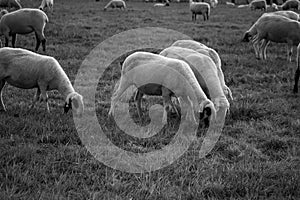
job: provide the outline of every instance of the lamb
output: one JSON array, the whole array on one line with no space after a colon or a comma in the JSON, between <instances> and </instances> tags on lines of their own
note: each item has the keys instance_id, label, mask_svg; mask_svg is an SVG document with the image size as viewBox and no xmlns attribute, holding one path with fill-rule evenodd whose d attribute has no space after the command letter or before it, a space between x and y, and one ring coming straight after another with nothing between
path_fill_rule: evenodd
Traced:
<instances>
[{"instance_id":1,"label":"lamb","mask_svg":"<svg viewBox=\"0 0 300 200\"><path fill-rule=\"evenodd\" d=\"M121 0L112 0L104 7L104 11L105 11L109 8L119 8L124 10L126 9L126 5L125 1Z\"/></svg>"},{"instance_id":2,"label":"lamb","mask_svg":"<svg viewBox=\"0 0 300 200\"><path fill-rule=\"evenodd\" d=\"M216 116L216 111L214 105L207 97L199 85L193 72L186 62L177 59L167 58L163 56L147 52L135 52L126 58L122 66L120 83L117 90L113 94L111 102L111 107L109 113L110 116L114 114L115 105L124 91L130 86L134 85L138 88L141 86L151 83L162 85L162 93L164 105L163 123L167 124L167 113L170 103L170 92L171 90L175 95L181 99L180 103L184 103L187 107L187 112L185 113L186 119L195 123L196 123L193 108L202 113L205 108L211 109L212 114L211 116L214 120ZM200 103L195 103L200 100Z\"/></svg>"},{"instance_id":3,"label":"lamb","mask_svg":"<svg viewBox=\"0 0 300 200\"><path fill-rule=\"evenodd\" d=\"M267 5L266 0L253 0L249 5L250 9L253 10L260 9L264 11L268 10L267 9Z\"/></svg>"},{"instance_id":4,"label":"lamb","mask_svg":"<svg viewBox=\"0 0 300 200\"><path fill-rule=\"evenodd\" d=\"M17 10L22 8L21 4L20 4L19 0L0 0L0 7L15 8Z\"/></svg>"},{"instance_id":5,"label":"lamb","mask_svg":"<svg viewBox=\"0 0 300 200\"><path fill-rule=\"evenodd\" d=\"M293 45L298 45L300 41L300 22L278 15L270 14L265 14L260 17L254 25L245 33L242 41L249 41L250 38L253 38L253 44L256 54L257 59L266 59L266 49L268 44L272 41L278 43L287 43L288 56L287 57L291 63L291 60ZM263 42L262 43L259 48L259 42Z\"/></svg>"},{"instance_id":6,"label":"lamb","mask_svg":"<svg viewBox=\"0 0 300 200\"><path fill-rule=\"evenodd\" d=\"M2 90L6 82L7 83L18 88L29 89L37 88L37 90L30 108L31 110L37 101L45 101L46 103L47 110L50 114L47 91L54 90L58 90L65 99L65 105L64 109L66 113L71 107L77 116L81 116L84 110L83 97L75 91L68 77L56 59L52 57L38 54L21 48L15 48L5 47L0 49L0 111L6 111L2 98Z\"/></svg>"},{"instance_id":7,"label":"lamb","mask_svg":"<svg viewBox=\"0 0 300 200\"><path fill-rule=\"evenodd\" d=\"M189 0L190 10L192 13L192 21L196 21L197 16L198 14L203 15L204 21L209 20L210 12L210 5L208 3L204 2L193 2L193 0Z\"/></svg>"},{"instance_id":8,"label":"lamb","mask_svg":"<svg viewBox=\"0 0 300 200\"><path fill-rule=\"evenodd\" d=\"M39 9L44 11L46 7L47 8L52 12L53 12L53 0L42 0L41 5L40 4Z\"/></svg>"},{"instance_id":9,"label":"lamb","mask_svg":"<svg viewBox=\"0 0 300 200\"><path fill-rule=\"evenodd\" d=\"M215 64L212 59L208 56L197 52L191 49L184 48L175 46L171 46L163 50L160 55L170 58L178 59L184 61L189 64L189 66L192 70L196 78L202 89L210 100L213 102L215 107L217 111L222 107L229 109L229 103L224 93L220 82Z\"/></svg>"},{"instance_id":10,"label":"lamb","mask_svg":"<svg viewBox=\"0 0 300 200\"><path fill-rule=\"evenodd\" d=\"M46 39L44 35L44 29L49 20L48 19L47 15L42 11L38 9L24 8L6 14L1 17L0 22L0 36L4 34L5 40L5 45L7 48L9 40L9 36L12 36L12 47L15 47L16 38L17 34L28 34L32 32L35 32L36 40L36 46L35 51L38 51L41 42L42 44L44 53L46 50Z\"/></svg>"},{"instance_id":11,"label":"lamb","mask_svg":"<svg viewBox=\"0 0 300 200\"><path fill-rule=\"evenodd\" d=\"M223 89L224 93L232 100L233 100L232 93L229 87L226 85L224 76L223 72L221 68L221 60L219 55L214 49L210 48L203 44L192 40L178 40L171 45L174 46L191 49L197 51L197 52L205 55L210 57L214 62L217 69L219 79Z\"/></svg>"},{"instance_id":12,"label":"lamb","mask_svg":"<svg viewBox=\"0 0 300 200\"><path fill-rule=\"evenodd\" d=\"M293 91L294 93L298 93L298 85L300 74L300 42L297 47L297 61L296 59L297 63L297 69L295 73L294 82L295 82Z\"/></svg>"},{"instance_id":13,"label":"lamb","mask_svg":"<svg viewBox=\"0 0 300 200\"><path fill-rule=\"evenodd\" d=\"M276 6L278 7L278 10L291 10L293 9L297 11L298 10L299 10L300 3L299 0L289 0L287 1L281 5Z\"/></svg>"}]
</instances>

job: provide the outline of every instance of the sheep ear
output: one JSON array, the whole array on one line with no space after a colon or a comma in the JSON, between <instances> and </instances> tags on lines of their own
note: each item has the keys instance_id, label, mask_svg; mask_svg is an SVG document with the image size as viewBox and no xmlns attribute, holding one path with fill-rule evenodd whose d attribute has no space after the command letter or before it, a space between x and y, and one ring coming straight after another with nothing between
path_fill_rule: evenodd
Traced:
<instances>
[{"instance_id":1,"label":"sheep ear","mask_svg":"<svg viewBox=\"0 0 300 200\"><path fill-rule=\"evenodd\" d=\"M72 98L72 107L75 107L73 108L78 109L79 108L79 104L77 99L76 98Z\"/></svg>"}]
</instances>

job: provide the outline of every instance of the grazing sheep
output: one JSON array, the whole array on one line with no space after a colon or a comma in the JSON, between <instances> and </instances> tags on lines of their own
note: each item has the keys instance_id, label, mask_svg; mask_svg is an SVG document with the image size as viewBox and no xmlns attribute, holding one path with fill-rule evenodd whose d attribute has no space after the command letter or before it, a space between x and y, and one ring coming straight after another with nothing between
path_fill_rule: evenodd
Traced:
<instances>
[{"instance_id":1,"label":"grazing sheep","mask_svg":"<svg viewBox=\"0 0 300 200\"><path fill-rule=\"evenodd\" d=\"M198 83L196 78L193 72L188 65L188 64L183 61L176 59L167 58L163 56L146 52L135 52L126 58L122 66L121 77L119 86L112 96L111 105L109 115L114 114L115 105L123 93L129 86L134 85L138 88L149 83L154 83L162 86L162 93L164 105L163 123L167 124L167 113L170 103L170 90L180 98L180 103L183 103L187 106L186 119L196 123L193 108L202 113L205 108L211 109L213 120L216 116L216 111L212 102L208 99Z\"/></svg>"},{"instance_id":2,"label":"grazing sheep","mask_svg":"<svg viewBox=\"0 0 300 200\"><path fill-rule=\"evenodd\" d=\"M227 5L235 7L235 4L231 2L226 2L226 6Z\"/></svg>"},{"instance_id":3,"label":"grazing sheep","mask_svg":"<svg viewBox=\"0 0 300 200\"><path fill-rule=\"evenodd\" d=\"M126 5L125 1L121 0L112 0L104 7L104 11L105 11L109 8L114 8L112 9L116 8L119 8L124 10L126 9Z\"/></svg>"},{"instance_id":4,"label":"grazing sheep","mask_svg":"<svg viewBox=\"0 0 300 200\"><path fill-rule=\"evenodd\" d=\"M25 8L23 9L19 9L19 10L8 13L2 16L0 20L0 36L4 34L5 40L5 45L7 48L9 40L9 36L12 36L12 47L15 47L16 38L17 34L28 34L32 32L35 32L36 40L37 41L35 51L38 51L41 42L43 47L43 51L46 51L46 40L44 34L44 29L48 20L48 18L46 14L42 11L38 9Z\"/></svg>"},{"instance_id":5,"label":"grazing sheep","mask_svg":"<svg viewBox=\"0 0 300 200\"><path fill-rule=\"evenodd\" d=\"M210 5L208 3L202 2L193 2L193 0L189 0L190 10L192 13L192 21L196 21L197 15L201 15L202 13L204 20L204 21L209 20L210 12Z\"/></svg>"},{"instance_id":6,"label":"grazing sheep","mask_svg":"<svg viewBox=\"0 0 300 200\"><path fill-rule=\"evenodd\" d=\"M220 82L225 94L232 100L233 100L232 93L228 86L226 85L224 75L221 66L221 60L219 55L214 49L210 48L203 44L192 40L178 40L171 45L174 46L191 49L197 51L197 52L205 55L210 57L214 62L217 69L218 75Z\"/></svg>"},{"instance_id":7,"label":"grazing sheep","mask_svg":"<svg viewBox=\"0 0 300 200\"><path fill-rule=\"evenodd\" d=\"M19 0L0 0L0 7L13 8L15 8L17 10L22 8L21 4L20 4Z\"/></svg>"},{"instance_id":8,"label":"grazing sheep","mask_svg":"<svg viewBox=\"0 0 300 200\"><path fill-rule=\"evenodd\" d=\"M297 11L299 10L300 3L299 0L289 0L287 1L281 5L278 5L278 10L291 10L293 9Z\"/></svg>"},{"instance_id":9,"label":"grazing sheep","mask_svg":"<svg viewBox=\"0 0 300 200\"><path fill-rule=\"evenodd\" d=\"M278 5L274 3L272 3L271 6L272 9L276 11L278 10Z\"/></svg>"},{"instance_id":10,"label":"grazing sheep","mask_svg":"<svg viewBox=\"0 0 300 200\"><path fill-rule=\"evenodd\" d=\"M31 108L33 108L37 100L46 102L47 110L50 113L47 91L54 90L59 90L65 101L65 112L72 108L76 115L82 115L84 109L82 96L75 91L69 79L57 60L52 57L38 54L24 49L4 47L0 49L0 110L6 111L2 98L2 90L6 82L13 86L24 89L30 89L37 88Z\"/></svg>"},{"instance_id":11,"label":"grazing sheep","mask_svg":"<svg viewBox=\"0 0 300 200\"><path fill-rule=\"evenodd\" d=\"M298 85L300 74L300 42L297 47L297 61L296 59L297 63L297 69L295 73L295 76L294 81L295 79L294 83L295 82L293 91L294 93L298 93Z\"/></svg>"},{"instance_id":12,"label":"grazing sheep","mask_svg":"<svg viewBox=\"0 0 300 200\"><path fill-rule=\"evenodd\" d=\"M264 11L268 10L267 9L267 5L266 0L253 0L249 5L250 9L253 10L260 9Z\"/></svg>"},{"instance_id":13,"label":"grazing sheep","mask_svg":"<svg viewBox=\"0 0 300 200\"><path fill-rule=\"evenodd\" d=\"M160 55L170 58L178 59L184 61L189 64L189 66L192 70L198 82L208 98L213 102L216 109L218 111L220 107L226 107L226 111L229 107L229 103L223 91L218 75L217 68L215 64L212 59L208 56L197 52L191 49L176 46L172 46L163 50Z\"/></svg>"},{"instance_id":14,"label":"grazing sheep","mask_svg":"<svg viewBox=\"0 0 300 200\"><path fill-rule=\"evenodd\" d=\"M298 45L300 41L300 24L299 22L277 14L263 14L257 21L249 30L245 33L242 41L249 41L253 37L253 45L256 53L259 54L255 56L259 59L266 59L266 49L270 41L278 43L287 43L288 56L287 57L291 63L292 49L293 51L293 45ZM262 42L259 48L258 46L260 42Z\"/></svg>"},{"instance_id":15,"label":"grazing sheep","mask_svg":"<svg viewBox=\"0 0 300 200\"><path fill-rule=\"evenodd\" d=\"M53 12L53 0L42 0L41 5L40 4L39 9L44 11L46 7L47 8L52 12Z\"/></svg>"},{"instance_id":16,"label":"grazing sheep","mask_svg":"<svg viewBox=\"0 0 300 200\"><path fill-rule=\"evenodd\" d=\"M158 3L154 4L154 7L164 7L169 6L169 3Z\"/></svg>"}]
</instances>

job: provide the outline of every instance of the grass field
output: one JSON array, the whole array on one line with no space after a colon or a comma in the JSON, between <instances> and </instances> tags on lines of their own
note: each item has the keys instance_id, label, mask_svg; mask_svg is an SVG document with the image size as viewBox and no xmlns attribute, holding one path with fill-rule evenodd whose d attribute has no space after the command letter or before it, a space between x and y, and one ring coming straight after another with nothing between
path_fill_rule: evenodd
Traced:
<instances>
[{"instance_id":1,"label":"grass field","mask_svg":"<svg viewBox=\"0 0 300 200\"><path fill-rule=\"evenodd\" d=\"M97 161L86 149L77 133L71 113L63 114L63 100L58 92L49 92L51 114L46 113L43 103L29 112L29 107L35 90L22 90L6 85L3 94L4 102L7 108L7 113L0 113L0 199L59 199L115 199L119 200L156 199L181 199L185 200L200 199L300 199L300 96L292 94L293 78L296 65L294 54L292 63L286 62L286 46L272 43L268 49L268 59L264 61L256 60L253 49L249 44L240 42L243 34L260 15L261 11L231 8L221 5L212 10L210 20L206 22L199 16L197 23L192 23L187 3L172 3L170 7L154 8L151 3L127 2L128 10L124 12L116 10L103 12L106 2L75 0L61 0L55 2L53 13L48 14L50 22L46 27L45 34L47 38L47 54L56 58L67 73L73 84L78 69L89 52L101 42L114 35L130 29L145 27L160 27L178 31L217 50L220 55L227 85L232 89L234 99L220 139L210 154L202 159L198 159L198 149L192 147L181 157L172 164L160 170L139 174L132 174L112 169ZM148 140L135 140L118 130L112 121L107 121L107 113L110 106L110 98L115 82L120 78L119 58L111 64L99 82L95 101L98 121L107 130L106 134L118 145L130 151L133 143L137 149L148 150L159 148L169 143L174 134L176 119L172 121L172 125L162 133ZM17 46L33 50L35 45L34 35L18 36ZM22 0L23 7L38 7L39 0ZM202 134L199 128L198 137Z\"/></svg>"}]
</instances>

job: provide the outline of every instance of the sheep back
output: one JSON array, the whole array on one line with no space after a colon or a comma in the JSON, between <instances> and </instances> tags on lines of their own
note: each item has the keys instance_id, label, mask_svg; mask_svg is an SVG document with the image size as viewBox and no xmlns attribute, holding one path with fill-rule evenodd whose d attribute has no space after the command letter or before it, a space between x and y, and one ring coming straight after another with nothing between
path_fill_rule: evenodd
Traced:
<instances>
[{"instance_id":1,"label":"sheep back","mask_svg":"<svg viewBox=\"0 0 300 200\"><path fill-rule=\"evenodd\" d=\"M50 90L58 89L62 83L69 85L72 85L66 74L60 65L55 58L48 56L37 54L33 52L19 48L15 48L5 47L0 49L0 58L1 56L0 65L0 77L8 77L7 82L12 85L20 88L24 88L29 89L38 87L38 82L43 82L48 85L47 89Z\"/></svg>"},{"instance_id":2,"label":"sheep back","mask_svg":"<svg viewBox=\"0 0 300 200\"><path fill-rule=\"evenodd\" d=\"M251 10L260 9L267 10L267 4L265 0L254 0L250 3L249 7L250 5Z\"/></svg>"},{"instance_id":3,"label":"sheep back","mask_svg":"<svg viewBox=\"0 0 300 200\"><path fill-rule=\"evenodd\" d=\"M20 9L4 15L0 20L0 33L1 31L3 35L3 32L8 31L12 33L15 33L26 34L38 29L39 30L41 30L45 25L48 21L48 18L46 14L42 11L38 9L24 8L25 9Z\"/></svg>"}]
</instances>

